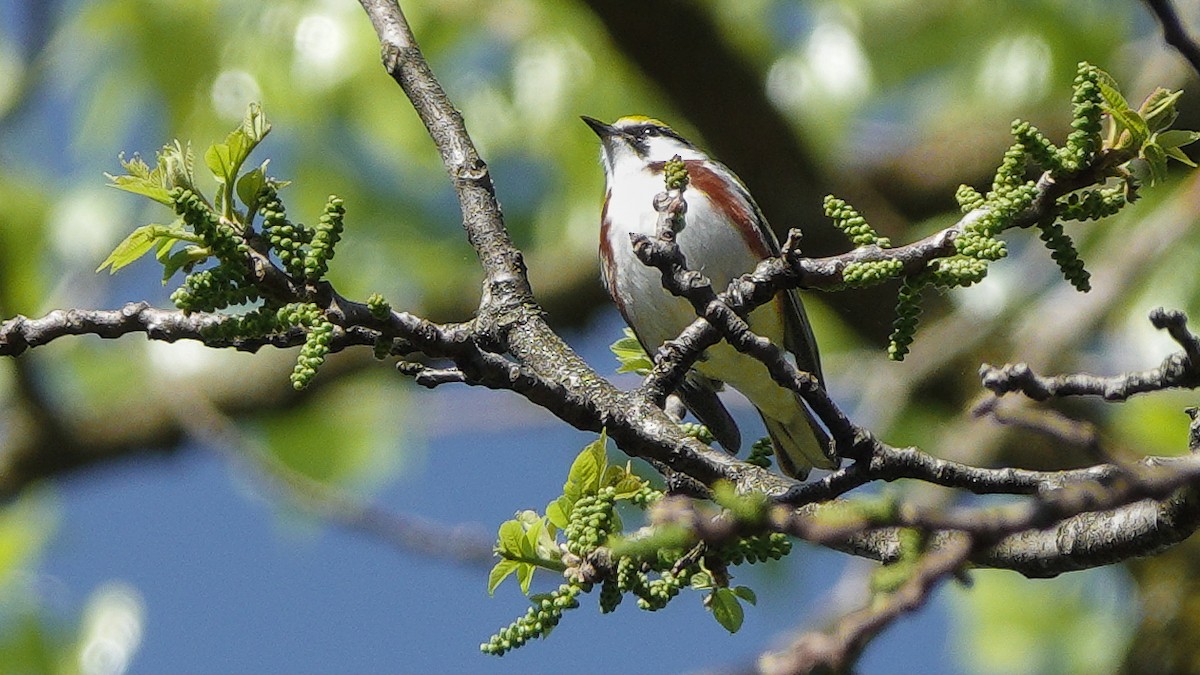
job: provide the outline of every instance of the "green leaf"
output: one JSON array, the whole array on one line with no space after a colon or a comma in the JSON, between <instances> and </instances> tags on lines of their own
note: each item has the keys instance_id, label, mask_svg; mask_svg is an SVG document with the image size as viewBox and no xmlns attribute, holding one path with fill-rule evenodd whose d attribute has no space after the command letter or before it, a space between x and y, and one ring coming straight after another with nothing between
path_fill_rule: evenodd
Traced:
<instances>
[{"instance_id":1,"label":"green leaf","mask_svg":"<svg viewBox=\"0 0 1200 675\"><path fill-rule=\"evenodd\" d=\"M1166 148L1165 151L1168 157L1173 158L1190 167L1197 168L1197 164L1181 150L1177 147Z\"/></svg>"},{"instance_id":2,"label":"green leaf","mask_svg":"<svg viewBox=\"0 0 1200 675\"><path fill-rule=\"evenodd\" d=\"M498 539L495 551L502 556L509 557L522 557L522 543L524 539L524 529L520 521L513 519L501 524L498 530Z\"/></svg>"},{"instance_id":3,"label":"green leaf","mask_svg":"<svg viewBox=\"0 0 1200 675\"><path fill-rule=\"evenodd\" d=\"M97 273L108 267L111 274L136 260L153 248L158 238L156 230L164 226L152 224L138 228L115 247L106 259L95 269Z\"/></svg>"},{"instance_id":4,"label":"green leaf","mask_svg":"<svg viewBox=\"0 0 1200 675\"><path fill-rule=\"evenodd\" d=\"M1174 121L1178 115L1176 104L1183 92L1178 90L1174 92L1160 87L1150 94L1143 102L1138 111L1141 116L1146 122L1151 132L1159 131L1168 128Z\"/></svg>"},{"instance_id":5,"label":"green leaf","mask_svg":"<svg viewBox=\"0 0 1200 675\"><path fill-rule=\"evenodd\" d=\"M251 150L267 136L271 129L271 126L261 108L260 104L256 103L251 103L248 108L247 113L243 120L242 127L242 131L250 143Z\"/></svg>"},{"instance_id":6,"label":"green leaf","mask_svg":"<svg viewBox=\"0 0 1200 675\"><path fill-rule=\"evenodd\" d=\"M574 505L574 501L565 496L561 496L549 504L546 509L546 516L549 522L561 530L565 530L569 522L569 514Z\"/></svg>"},{"instance_id":7,"label":"green leaf","mask_svg":"<svg viewBox=\"0 0 1200 675\"><path fill-rule=\"evenodd\" d=\"M525 531L522 543L522 553L528 558L538 557L538 546L540 537L545 530L545 519L539 517L536 521L528 525Z\"/></svg>"},{"instance_id":8,"label":"green leaf","mask_svg":"<svg viewBox=\"0 0 1200 675\"><path fill-rule=\"evenodd\" d=\"M164 268L162 282L164 286L170 278L178 271L203 261L209 257L210 253L209 248L191 245L168 255L165 260L160 258Z\"/></svg>"},{"instance_id":9,"label":"green leaf","mask_svg":"<svg viewBox=\"0 0 1200 675\"><path fill-rule=\"evenodd\" d=\"M1156 134L1155 138L1155 142L1164 149L1168 150L1174 148L1185 146L1200 140L1200 132L1196 131L1180 130L1168 130Z\"/></svg>"},{"instance_id":10,"label":"green leaf","mask_svg":"<svg viewBox=\"0 0 1200 675\"><path fill-rule=\"evenodd\" d=\"M616 491L615 499L629 499L639 492L647 483L633 473L631 462L627 462L624 466L616 465L607 466L601 481L601 487L614 487Z\"/></svg>"},{"instance_id":11,"label":"green leaf","mask_svg":"<svg viewBox=\"0 0 1200 675\"><path fill-rule=\"evenodd\" d=\"M570 469L567 482L564 486L564 495L575 501L580 496L597 494L601 486L601 480L605 470L607 461L606 450L607 440L606 431L602 430L599 438L584 448L574 461Z\"/></svg>"},{"instance_id":12,"label":"green leaf","mask_svg":"<svg viewBox=\"0 0 1200 675\"><path fill-rule=\"evenodd\" d=\"M757 605L757 598L755 592L747 586L738 586L733 588L733 592L740 598L753 605Z\"/></svg>"},{"instance_id":13,"label":"green leaf","mask_svg":"<svg viewBox=\"0 0 1200 675\"><path fill-rule=\"evenodd\" d=\"M240 166L240 161L237 156L239 151L232 147L228 142L210 146L205 153L205 163L219 182L228 184ZM235 134L240 134L240 130L230 135L231 140ZM240 146L241 142L236 144Z\"/></svg>"},{"instance_id":14,"label":"green leaf","mask_svg":"<svg viewBox=\"0 0 1200 675\"><path fill-rule=\"evenodd\" d=\"M190 144L183 145L176 139L172 144L164 145L158 155L158 166L156 170L161 177L162 183L166 188L180 187L188 189L198 193L194 183L194 158Z\"/></svg>"},{"instance_id":15,"label":"green leaf","mask_svg":"<svg viewBox=\"0 0 1200 675\"><path fill-rule=\"evenodd\" d=\"M742 625L744 618L744 612L737 595L728 588L717 588L711 593L709 606L714 617L720 625L731 633L736 633Z\"/></svg>"},{"instance_id":16,"label":"green leaf","mask_svg":"<svg viewBox=\"0 0 1200 675\"><path fill-rule=\"evenodd\" d=\"M118 189L141 195L168 206L173 204L168 189L162 186L158 181L149 179L145 177L132 175L116 176L109 174L104 174L110 181L109 185Z\"/></svg>"},{"instance_id":17,"label":"green leaf","mask_svg":"<svg viewBox=\"0 0 1200 675\"><path fill-rule=\"evenodd\" d=\"M237 181L236 190L239 198L247 207L252 214L259 206L259 194L267 184L266 169L268 161L264 161L262 165L242 175Z\"/></svg>"},{"instance_id":18,"label":"green leaf","mask_svg":"<svg viewBox=\"0 0 1200 675\"><path fill-rule=\"evenodd\" d=\"M250 105L241 126L230 133L224 143L212 145L205 153L205 162L216 178L225 185L233 185L242 165L253 150L270 131L270 126L257 103Z\"/></svg>"},{"instance_id":19,"label":"green leaf","mask_svg":"<svg viewBox=\"0 0 1200 675\"><path fill-rule=\"evenodd\" d=\"M1121 94L1118 84L1114 78L1106 72L1101 70L1097 69L1098 80L1098 84L1101 95L1109 112L1116 111L1132 111L1125 97Z\"/></svg>"},{"instance_id":20,"label":"green leaf","mask_svg":"<svg viewBox=\"0 0 1200 675\"><path fill-rule=\"evenodd\" d=\"M139 154L135 154L130 160L125 160L123 153L119 157L119 161L124 169L128 172L129 176L144 179L151 179L153 173L151 169L141 157Z\"/></svg>"},{"instance_id":21,"label":"green leaf","mask_svg":"<svg viewBox=\"0 0 1200 675\"><path fill-rule=\"evenodd\" d=\"M694 590L705 590L713 588L713 580L711 574L707 572L697 572L691 576L689 583L690 587Z\"/></svg>"},{"instance_id":22,"label":"green leaf","mask_svg":"<svg viewBox=\"0 0 1200 675\"><path fill-rule=\"evenodd\" d=\"M181 222L177 221L173 225L150 224L138 228L115 247L111 253L95 271L99 272L108 267L111 273L115 273L120 269L138 259L157 246L161 249L164 245L168 248L176 242L181 241L197 242L199 238L184 230Z\"/></svg>"},{"instance_id":23,"label":"green leaf","mask_svg":"<svg viewBox=\"0 0 1200 675\"><path fill-rule=\"evenodd\" d=\"M1118 147L1127 147L1140 148L1145 142L1149 135L1149 131L1146 123L1137 112L1129 109L1113 110L1108 111L1119 125L1130 133L1130 141L1126 143L1118 143Z\"/></svg>"},{"instance_id":24,"label":"green leaf","mask_svg":"<svg viewBox=\"0 0 1200 675\"><path fill-rule=\"evenodd\" d=\"M617 370L618 373L632 372L642 375L648 374L653 368L653 361L645 352L640 343L631 329L625 328L623 337L610 345L610 349L621 364Z\"/></svg>"},{"instance_id":25,"label":"green leaf","mask_svg":"<svg viewBox=\"0 0 1200 675\"><path fill-rule=\"evenodd\" d=\"M1097 69L1098 77L1098 86L1104 103L1103 108L1113 119L1120 129L1128 130L1130 134L1130 140L1128 144L1118 142L1118 147L1131 147L1140 148L1149 135L1149 129L1145 121L1139 112L1132 110L1126 99L1120 92L1117 82L1106 72Z\"/></svg>"},{"instance_id":26,"label":"green leaf","mask_svg":"<svg viewBox=\"0 0 1200 675\"><path fill-rule=\"evenodd\" d=\"M629 499L642 490L647 483L640 478L631 474L629 474L613 485L616 489L615 499Z\"/></svg>"},{"instance_id":27,"label":"green leaf","mask_svg":"<svg viewBox=\"0 0 1200 675\"><path fill-rule=\"evenodd\" d=\"M174 245L179 240L168 238L159 238L155 247L155 257L160 263L164 263L171 255L171 251Z\"/></svg>"},{"instance_id":28,"label":"green leaf","mask_svg":"<svg viewBox=\"0 0 1200 675\"><path fill-rule=\"evenodd\" d=\"M127 161L122 155L119 161L128 174L123 176L106 175L113 187L145 196L167 205L173 204L168 192L175 187L181 187L195 191L192 167L193 158L190 145L185 146L176 140L172 144L164 145L157 155L155 168L151 169L138 155Z\"/></svg>"},{"instance_id":29,"label":"green leaf","mask_svg":"<svg viewBox=\"0 0 1200 675\"><path fill-rule=\"evenodd\" d=\"M533 575L536 569L534 565L527 563L519 563L517 570L517 574L520 587L523 593L528 595L531 586Z\"/></svg>"},{"instance_id":30,"label":"green leaf","mask_svg":"<svg viewBox=\"0 0 1200 675\"><path fill-rule=\"evenodd\" d=\"M1150 175L1150 184L1153 185L1165 180L1167 175L1167 154L1161 147L1153 143L1148 143L1142 149L1141 155L1146 162Z\"/></svg>"},{"instance_id":31,"label":"green leaf","mask_svg":"<svg viewBox=\"0 0 1200 675\"><path fill-rule=\"evenodd\" d=\"M488 580L487 591L489 595L494 595L494 591L503 580L518 570L521 564L515 561L509 560L501 560L490 571Z\"/></svg>"}]
</instances>

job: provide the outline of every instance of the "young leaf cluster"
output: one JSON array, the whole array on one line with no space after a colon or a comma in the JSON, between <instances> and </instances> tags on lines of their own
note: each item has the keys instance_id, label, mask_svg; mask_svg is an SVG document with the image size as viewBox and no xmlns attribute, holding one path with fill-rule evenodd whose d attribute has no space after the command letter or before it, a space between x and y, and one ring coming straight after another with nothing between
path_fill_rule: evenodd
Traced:
<instances>
[{"instance_id":1,"label":"young leaf cluster","mask_svg":"<svg viewBox=\"0 0 1200 675\"><path fill-rule=\"evenodd\" d=\"M721 625L732 632L740 627L743 615L741 601L755 602L754 594L749 588L728 586L728 566L780 558L791 550L788 537L774 534L743 538L711 550L696 542L692 534L671 525L640 532L632 539L619 538L625 527L616 506L621 500L643 509L658 502L663 495L632 473L630 466L608 466L605 449L606 439L603 433L597 441L587 446L573 462L562 495L548 505L545 517L526 510L500 526L496 553L501 559L489 574L489 594L507 577L515 575L523 592L528 594L535 569L547 569L566 576L566 581L551 593L532 595L527 612L480 645L483 652L498 655L521 646L534 637L544 637L560 622L563 612L579 606L578 596L592 591L599 584L599 603L602 613L613 612L627 594L635 597L640 608L651 612L663 608L686 587L707 592L704 602ZM602 547L608 547L609 565L600 570L590 559Z\"/></svg>"},{"instance_id":2,"label":"young leaf cluster","mask_svg":"<svg viewBox=\"0 0 1200 675\"><path fill-rule=\"evenodd\" d=\"M260 304L247 313L228 316L208 332L229 339L260 337L301 327L307 335L290 380L295 388L306 387L329 352L335 327L312 300L315 285L322 280L344 229L345 203L331 194L317 225L311 228L289 221L278 191L288 183L267 175L268 162L243 172L248 157L272 129L258 105L251 105L242 123L221 142L208 147L203 158L217 185L211 201L197 184L191 147L178 142L162 147L152 168L137 156L120 162L127 173L109 178L113 186L171 206L177 217L170 225L152 224L138 228L116 247L96 271L109 268L113 273L153 250L163 269L164 284L180 269L187 275L171 296L172 302L183 312L216 312L232 306ZM252 273L256 265L274 265L276 259L296 292L284 297L263 287L262 275ZM254 219L262 215L261 233L256 232Z\"/></svg>"}]
</instances>

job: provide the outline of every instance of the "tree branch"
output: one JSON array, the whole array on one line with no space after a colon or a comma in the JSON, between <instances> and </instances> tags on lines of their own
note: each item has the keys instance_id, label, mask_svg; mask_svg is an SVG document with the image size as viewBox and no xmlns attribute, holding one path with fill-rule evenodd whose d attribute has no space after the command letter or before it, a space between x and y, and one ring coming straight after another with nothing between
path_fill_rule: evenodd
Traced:
<instances>
[{"instance_id":1,"label":"tree branch","mask_svg":"<svg viewBox=\"0 0 1200 675\"><path fill-rule=\"evenodd\" d=\"M855 663L862 651L872 639L902 616L923 606L937 586L957 573L967 561L972 547L970 537L956 536L944 541L941 547L925 555L906 581L896 590L879 598L868 606L841 618L827 631L812 631L802 634L782 651L765 653L760 659L758 665L761 672L771 674L820 672L826 670L834 672L845 672Z\"/></svg>"},{"instance_id":2,"label":"tree branch","mask_svg":"<svg viewBox=\"0 0 1200 675\"><path fill-rule=\"evenodd\" d=\"M0 323L0 356L18 356L27 349L42 346L58 338L67 336L94 335L108 339L118 338L131 333L143 333L150 339L172 342L182 339L198 340L212 347L232 347L241 351L256 352L263 346L290 347L304 343L304 333L301 329L259 338L218 339L206 336L207 332L219 324L224 318L219 314L196 313L187 315L177 310L155 309L145 302L127 303L120 310L85 310L79 309L55 310L40 318L30 318L20 315ZM340 349L349 344L372 344L364 341L353 342L354 338L343 331L335 340Z\"/></svg>"},{"instance_id":3,"label":"tree branch","mask_svg":"<svg viewBox=\"0 0 1200 675\"><path fill-rule=\"evenodd\" d=\"M1048 377L1038 376L1027 364L1019 363L996 367L986 364L979 369L983 386L998 396L1017 391L1037 401L1066 396L1098 396L1107 401L1122 401L1136 394L1165 390L1171 388L1195 388L1200 386L1200 339L1186 329L1187 317L1181 311L1158 308L1151 312L1150 319L1157 329L1167 329L1171 336L1183 347L1183 351L1168 355L1158 367L1150 370L1105 377L1079 373Z\"/></svg>"},{"instance_id":4,"label":"tree branch","mask_svg":"<svg viewBox=\"0 0 1200 675\"><path fill-rule=\"evenodd\" d=\"M1189 62L1196 73L1200 75L1200 46L1187 33L1180 18L1169 0L1145 0L1145 3L1159 22L1161 26L1165 42L1173 47Z\"/></svg>"},{"instance_id":5,"label":"tree branch","mask_svg":"<svg viewBox=\"0 0 1200 675\"><path fill-rule=\"evenodd\" d=\"M413 516L396 513L351 497L335 487L310 478L283 464L265 448L242 433L235 424L195 391L176 388L163 394L174 407L177 420L195 438L219 449L224 456L267 489L309 514L352 531L357 531L403 552L448 560L454 563L476 567L490 566L494 559L491 538L479 527L449 526Z\"/></svg>"}]
</instances>

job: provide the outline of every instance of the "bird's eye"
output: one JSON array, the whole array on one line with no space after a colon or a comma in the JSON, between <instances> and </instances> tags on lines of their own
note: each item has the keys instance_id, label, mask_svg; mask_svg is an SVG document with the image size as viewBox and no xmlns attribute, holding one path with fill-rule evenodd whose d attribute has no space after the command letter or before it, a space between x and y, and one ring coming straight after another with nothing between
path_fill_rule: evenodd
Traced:
<instances>
[{"instance_id":1,"label":"bird's eye","mask_svg":"<svg viewBox=\"0 0 1200 675\"><path fill-rule=\"evenodd\" d=\"M658 135L658 131L657 128L651 126L647 126L640 129L638 133L639 138L646 139Z\"/></svg>"}]
</instances>

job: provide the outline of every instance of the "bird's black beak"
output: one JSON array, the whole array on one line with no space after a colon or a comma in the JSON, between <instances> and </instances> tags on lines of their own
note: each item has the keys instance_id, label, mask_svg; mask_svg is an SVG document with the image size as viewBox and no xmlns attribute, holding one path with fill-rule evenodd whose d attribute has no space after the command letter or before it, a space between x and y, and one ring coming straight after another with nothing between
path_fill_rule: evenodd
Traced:
<instances>
[{"instance_id":1,"label":"bird's black beak","mask_svg":"<svg viewBox=\"0 0 1200 675\"><path fill-rule=\"evenodd\" d=\"M581 119L603 140L607 139L619 133L614 127L594 118L587 116L581 116Z\"/></svg>"}]
</instances>

